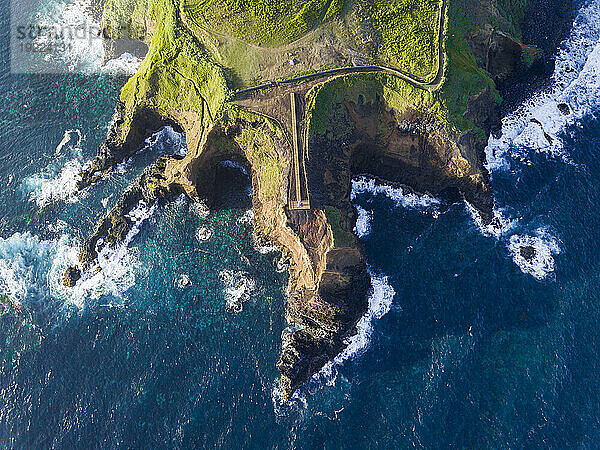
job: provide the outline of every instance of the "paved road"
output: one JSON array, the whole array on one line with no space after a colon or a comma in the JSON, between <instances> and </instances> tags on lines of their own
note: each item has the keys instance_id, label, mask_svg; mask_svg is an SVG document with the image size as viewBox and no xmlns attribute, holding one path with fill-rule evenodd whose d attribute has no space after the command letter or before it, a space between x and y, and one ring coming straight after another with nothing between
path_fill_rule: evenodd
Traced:
<instances>
[{"instance_id":1,"label":"paved road","mask_svg":"<svg viewBox=\"0 0 600 450\"><path fill-rule=\"evenodd\" d=\"M444 34L447 5L448 0L443 0L442 6L440 10L438 29L438 53L436 73L435 77L430 81L425 80L407 72L388 67L375 65L359 66L351 66L328 70L280 81L274 81L257 86L236 91L233 95L235 99L249 93L272 88L283 85L290 84L317 78L328 78L343 75L367 73L384 73L402 79L414 86L426 90L434 90L439 87L443 79L445 59L444 42Z\"/></svg>"}]
</instances>

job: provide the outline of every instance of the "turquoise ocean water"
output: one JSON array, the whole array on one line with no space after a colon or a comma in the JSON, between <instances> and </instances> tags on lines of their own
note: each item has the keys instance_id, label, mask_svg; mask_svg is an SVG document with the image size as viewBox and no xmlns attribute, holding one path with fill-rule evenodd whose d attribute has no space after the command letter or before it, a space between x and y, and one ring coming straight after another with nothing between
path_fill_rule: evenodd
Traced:
<instances>
[{"instance_id":1,"label":"turquoise ocean water","mask_svg":"<svg viewBox=\"0 0 600 450\"><path fill-rule=\"evenodd\" d=\"M59 284L64 269L77 258L77 248L136 176L161 153L185 153L183 137L167 128L149 140L145 149L100 183L79 195L74 192L74 178L105 138L124 73L45 75L10 75L7 50L2 50L0 81L0 292L14 299L0 306L0 448L108 448L233 447L265 448L470 447L475 448L598 447L600 407L600 293L600 158L600 1L579 2L575 23L557 58L557 68L548 88L534 94L503 120L502 137L491 138L487 151L502 231L484 228L466 204L410 194L363 179L354 181L353 197L360 214L357 230L364 242L374 286L370 307L349 350L307 384L288 405L281 402L275 366L284 328L286 274L276 250L253 243L249 180L234 167L221 167L224 188L218 207L207 215L183 198L168 205L139 212L138 234L103 261L104 270L69 290ZM41 6L42 13L85 14L80 3L53 0ZM101 60L100 48L71 53L72 63L94 70ZM520 258L517 247L524 242L537 248L538 257L531 263ZM2 8L2 41L8 40L8 6ZM243 305L240 314L226 312L230 304ZM570 105L566 116L556 107L559 103Z\"/></svg>"}]
</instances>

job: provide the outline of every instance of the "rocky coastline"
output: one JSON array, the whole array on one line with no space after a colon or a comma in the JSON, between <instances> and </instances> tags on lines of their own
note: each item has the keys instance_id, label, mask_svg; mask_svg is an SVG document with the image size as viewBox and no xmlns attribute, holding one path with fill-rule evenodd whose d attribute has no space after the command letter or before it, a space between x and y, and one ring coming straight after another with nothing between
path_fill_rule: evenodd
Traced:
<instances>
[{"instance_id":1,"label":"rocky coastline","mask_svg":"<svg viewBox=\"0 0 600 450\"><path fill-rule=\"evenodd\" d=\"M524 47L515 37L496 29L479 17L493 7L491 2L480 2L472 14L477 25L466 38L478 71L485 71L494 83L472 95L468 95L461 119L469 124L462 128L441 120L418 102L402 108L390 96L382 77L342 77L315 85L304 96L312 120L306 127L308 160L306 172L311 194L311 208L307 210L290 209L288 199L294 152L286 125L275 113L262 115L230 100L222 103L217 113L208 92L173 65L172 72L179 86L177 95L197 95L195 102L178 109L157 101L154 91L143 91L140 87L145 80L134 77L135 89L127 88L124 92L134 92L130 98L125 95L118 101L110 131L92 163L81 175L77 185L79 189L88 188L143 147L146 138L168 125L186 133L188 153L186 157L162 156L144 172L124 194L110 213L100 221L95 232L82 246L79 265L66 271L64 283L73 287L86 270L91 270L101 248L122 243L135 224L129 213L142 201L147 205L168 201L183 193L210 208L214 201L215 171L221 161L234 161L246 168L252 179L256 234L278 246L290 261L286 318L289 325L282 339L282 351L276 366L280 372L285 400L289 399L299 387L344 349L346 340L356 332L356 324L367 310L371 283L361 242L354 232L357 214L349 199L353 177L363 175L407 186L417 192L465 199L478 211L485 224L493 223L493 195L484 163L484 149L489 135L499 124L499 97L493 84L509 85L513 77L527 73L522 64ZM148 19L149 42L160 18ZM261 93L264 99L271 96L275 105L280 99L275 93ZM434 102L444 103L433 94L423 93ZM470 8L473 2L463 1L463 8ZM206 80L220 79L215 75L207 75ZM149 69L143 63L140 73Z\"/></svg>"}]
</instances>

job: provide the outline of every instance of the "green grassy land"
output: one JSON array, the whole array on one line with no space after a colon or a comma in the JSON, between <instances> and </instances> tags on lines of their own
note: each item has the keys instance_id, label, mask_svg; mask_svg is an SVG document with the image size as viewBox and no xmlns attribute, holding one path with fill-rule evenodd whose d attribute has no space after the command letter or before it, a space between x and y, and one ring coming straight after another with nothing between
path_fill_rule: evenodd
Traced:
<instances>
[{"instance_id":1,"label":"green grassy land","mask_svg":"<svg viewBox=\"0 0 600 450\"><path fill-rule=\"evenodd\" d=\"M181 18L188 18L199 27L208 26L211 31L235 36L246 42L266 46L280 45L298 38L325 21L339 19L338 27L355 22L344 22L346 14L363 14L375 31L377 45L373 48L376 59L393 67L403 68L420 77L431 77L437 64L437 29L440 0L322 0L242 2L238 0L107 0L103 22L114 35L123 25L150 24L152 35L149 52L138 72L122 90L121 99L131 113L140 107L149 107L162 111L194 112L206 124L216 122L229 94L224 72L227 67L226 61L216 58L214 49L206 46L197 29L191 30ZM360 94L369 102L377 95L384 99L389 108L401 113L413 110L432 122L450 127L458 131L471 130L484 135L465 115L469 98L487 89L500 101L494 84L486 72L478 67L467 41L467 35L475 27L469 18L469 0L453 0L449 2L445 45L447 58L443 82L439 90L431 92L416 88L397 78L379 74L338 78L317 88L309 115L311 130L316 133L334 132L341 136L349 132L350 122L343 104L345 100L356 101ZM500 15L489 19L497 29L520 38L519 25L523 18L525 0L498 0L497 5ZM251 48L241 42L239 50L230 54L230 59L250 53ZM525 48L524 63L530 63L539 53L533 48Z\"/></svg>"},{"instance_id":2,"label":"green grassy land","mask_svg":"<svg viewBox=\"0 0 600 450\"><path fill-rule=\"evenodd\" d=\"M133 38L144 39L146 13L148 9L149 0L106 0L102 20L102 27L110 33L111 37L116 38L129 37Z\"/></svg>"},{"instance_id":3,"label":"green grassy land","mask_svg":"<svg viewBox=\"0 0 600 450\"><path fill-rule=\"evenodd\" d=\"M426 78L436 69L437 56L438 18L441 4L439 0L359 0L360 4L369 14L373 26L377 32L380 42L375 48L374 56L383 64L409 71L417 77Z\"/></svg>"},{"instance_id":4,"label":"green grassy land","mask_svg":"<svg viewBox=\"0 0 600 450\"><path fill-rule=\"evenodd\" d=\"M334 246L339 248L344 247L353 247L356 243L356 238L353 233L345 230L341 223L341 213L336 207L326 206L324 211L333 233L334 242Z\"/></svg>"},{"instance_id":5,"label":"green grassy land","mask_svg":"<svg viewBox=\"0 0 600 450\"><path fill-rule=\"evenodd\" d=\"M242 2L238 0L186 0L183 10L190 19L198 25L211 31L236 37L246 42L257 45L274 47L286 44L300 38L324 20L332 19L340 12L343 6L343 0L285 0L281 1L263 0Z\"/></svg>"},{"instance_id":6,"label":"green grassy land","mask_svg":"<svg viewBox=\"0 0 600 450\"><path fill-rule=\"evenodd\" d=\"M120 98L125 104L128 111L132 112L141 107L151 107L168 116L174 111L196 113L203 122L213 122L224 104L227 93L226 82L221 68L211 62L210 58L198 44L196 40L180 26L176 8L172 0L149 0L148 18L156 24L148 52L137 74L129 80L122 90Z\"/></svg>"}]
</instances>

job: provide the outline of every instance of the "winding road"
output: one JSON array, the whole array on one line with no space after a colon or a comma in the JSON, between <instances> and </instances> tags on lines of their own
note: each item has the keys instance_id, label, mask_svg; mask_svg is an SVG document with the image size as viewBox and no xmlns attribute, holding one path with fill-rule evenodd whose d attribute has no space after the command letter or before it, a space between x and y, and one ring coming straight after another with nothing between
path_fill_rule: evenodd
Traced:
<instances>
[{"instance_id":1,"label":"winding road","mask_svg":"<svg viewBox=\"0 0 600 450\"><path fill-rule=\"evenodd\" d=\"M427 81L407 72L389 67L376 65L354 66L349 66L317 72L284 80L265 83L254 87L238 90L233 93L234 100L247 94L280 86L315 79L336 77L342 75L377 73L384 73L401 79L418 88L426 90L437 90L443 81L445 60L444 41L444 35L445 31L447 6L448 0L443 0L440 10L438 27L437 64L435 76L431 81Z\"/></svg>"},{"instance_id":2,"label":"winding road","mask_svg":"<svg viewBox=\"0 0 600 450\"><path fill-rule=\"evenodd\" d=\"M302 126L306 121L306 112L296 92L282 92L293 88L294 85L303 82L319 82L322 78L324 83L331 79L346 75L359 74L382 73L399 78L417 88L430 91L438 89L443 82L445 61L444 39L445 35L447 4L448 0L443 0L440 8L438 28L437 61L433 78L428 80L397 69L378 65L350 66L327 70L279 81L273 81L249 88L242 89L234 92L231 100L282 124L289 123L292 157L292 169L290 175L288 206L291 210L306 210L311 208L305 160L308 154L308 141L305 129L304 139L300 138ZM268 113L268 108L261 104L265 99L258 100L256 93L267 90L280 91L273 93L272 99L281 104L286 103L286 107L281 109L289 110L291 118L275 117Z\"/></svg>"}]
</instances>

